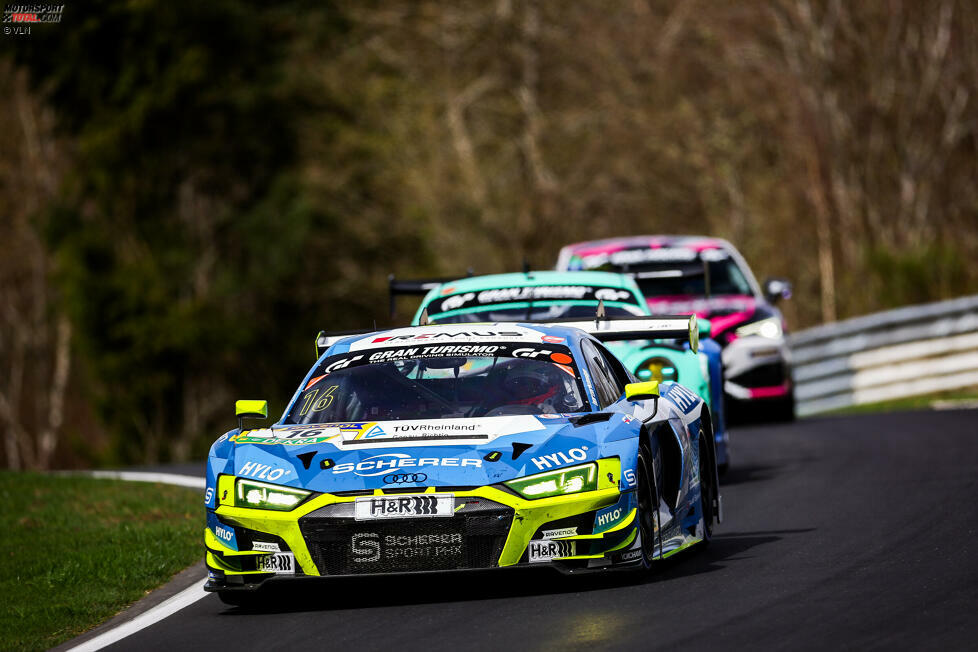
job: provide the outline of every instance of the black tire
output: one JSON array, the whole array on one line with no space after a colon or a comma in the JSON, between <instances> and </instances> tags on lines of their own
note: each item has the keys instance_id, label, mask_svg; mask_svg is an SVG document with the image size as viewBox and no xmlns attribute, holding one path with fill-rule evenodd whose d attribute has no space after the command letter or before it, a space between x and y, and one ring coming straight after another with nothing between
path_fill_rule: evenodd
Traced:
<instances>
[{"instance_id":1,"label":"black tire","mask_svg":"<svg viewBox=\"0 0 978 652\"><path fill-rule=\"evenodd\" d=\"M793 391L780 400L772 407L771 414L773 419L777 422L787 423L796 421L796 416L794 392Z\"/></svg>"},{"instance_id":2,"label":"black tire","mask_svg":"<svg viewBox=\"0 0 978 652\"><path fill-rule=\"evenodd\" d=\"M652 468L649 464L652 456L643 445L638 454L637 467L637 476L638 518L641 537L642 569L649 570L655 558L655 533L658 516L659 499Z\"/></svg>"},{"instance_id":3,"label":"black tire","mask_svg":"<svg viewBox=\"0 0 978 652\"><path fill-rule=\"evenodd\" d=\"M258 601L257 591L231 590L217 591L219 598L224 604L235 607L245 608L255 606Z\"/></svg>"},{"instance_id":4,"label":"black tire","mask_svg":"<svg viewBox=\"0 0 978 652\"><path fill-rule=\"evenodd\" d=\"M718 495L718 486L716 480L718 472L711 449L705 435L701 430L699 438L700 503L703 526L703 545L708 544L712 539L715 517L714 508Z\"/></svg>"}]
</instances>

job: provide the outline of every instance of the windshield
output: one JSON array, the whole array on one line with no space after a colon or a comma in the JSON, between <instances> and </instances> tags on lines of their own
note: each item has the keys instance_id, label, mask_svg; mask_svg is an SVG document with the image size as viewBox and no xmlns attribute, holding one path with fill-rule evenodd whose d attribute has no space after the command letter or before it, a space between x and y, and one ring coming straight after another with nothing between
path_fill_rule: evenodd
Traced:
<instances>
[{"instance_id":1,"label":"windshield","mask_svg":"<svg viewBox=\"0 0 978 652\"><path fill-rule=\"evenodd\" d=\"M442 323L517 322L537 322L568 318L593 318L597 307L597 301L584 305L550 304L552 305L530 304L519 307L498 307L461 314L435 315L430 318L431 322ZM608 316L639 316L647 314L636 306L606 306L605 311Z\"/></svg>"},{"instance_id":2,"label":"windshield","mask_svg":"<svg viewBox=\"0 0 978 652\"><path fill-rule=\"evenodd\" d=\"M674 264L647 264L632 267L631 271L638 273L636 280L646 297L686 295L684 296L706 296L706 276L702 264L678 266ZM709 261L709 296L752 295L751 287L741 271L733 260ZM664 275L655 277L643 277L643 273L662 273Z\"/></svg>"},{"instance_id":3,"label":"windshield","mask_svg":"<svg viewBox=\"0 0 978 652\"><path fill-rule=\"evenodd\" d=\"M574 360L565 346L547 344L495 343L490 345L441 345L388 347L335 355L323 360L290 408L285 423L308 424L374 420L428 419L578 412L589 410Z\"/></svg>"}]
</instances>

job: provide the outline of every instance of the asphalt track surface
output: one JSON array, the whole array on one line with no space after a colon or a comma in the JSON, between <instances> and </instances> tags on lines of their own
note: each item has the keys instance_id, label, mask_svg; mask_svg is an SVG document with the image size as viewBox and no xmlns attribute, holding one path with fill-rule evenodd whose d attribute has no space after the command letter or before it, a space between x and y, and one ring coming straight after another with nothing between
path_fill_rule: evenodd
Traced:
<instances>
[{"instance_id":1,"label":"asphalt track surface","mask_svg":"<svg viewBox=\"0 0 978 652\"><path fill-rule=\"evenodd\" d=\"M504 571L403 577L311 580L267 586L265 607L249 611L227 607L212 595L109 648L149 650L200 649L444 650L663 649L977 649L978 637L978 410L960 410L810 419L793 424L740 427L732 433L733 466L722 483L725 517L709 547L675 557L644 578L621 574L569 578L543 571Z\"/></svg>"}]
</instances>

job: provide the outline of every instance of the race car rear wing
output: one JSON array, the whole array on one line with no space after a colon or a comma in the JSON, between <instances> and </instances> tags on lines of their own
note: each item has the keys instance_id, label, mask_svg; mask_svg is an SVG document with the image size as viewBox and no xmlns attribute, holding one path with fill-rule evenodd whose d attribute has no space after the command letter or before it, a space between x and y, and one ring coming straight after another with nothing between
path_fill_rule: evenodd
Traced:
<instances>
[{"instance_id":1,"label":"race car rear wing","mask_svg":"<svg viewBox=\"0 0 978 652\"><path fill-rule=\"evenodd\" d=\"M634 316L606 316L602 300L599 305L594 319L583 321L577 318L544 322L533 322L537 325L550 325L577 328L586 332L602 342L636 340L678 340L689 342L691 350L695 353L699 347L700 326L695 315L687 316L660 316L656 317ZM315 350L317 359L330 347L338 341L346 337L377 332L377 328L371 329L334 332L319 331L315 339ZM419 324L425 326L428 322L425 310Z\"/></svg>"},{"instance_id":2,"label":"race car rear wing","mask_svg":"<svg viewBox=\"0 0 978 652\"><path fill-rule=\"evenodd\" d=\"M603 309L603 305L599 305L596 317L592 320L583 321L576 319L539 322L539 325L551 325L577 328L586 332L600 341L655 340L663 339L688 341L691 349L694 353L698 351L700 331L696 316L658 316L654 317L636 316L605 316Z\"/></svg>"},{"instance_id":3,"label":"race car rear wing","mask_svg":"<svg viewBox=\"0 0 978 652\"><path fill-rule=\"evenodd\" d=\"M317 359L330 347L338 341L346 337L353 335L362 335L374 332L378 329L373 329L357 330L333 332L319 331L315 339L315 350Z\"/></svg>"},{"instance_id":4,"label":"race car rear wing","mask_svg":"<svg viewBox=\"0 0 978 652\"><path fill-rule=\"evenodd\" d=\"M396 313L396 300L398 296L406 295L423 296L433 289L440 285L458 280L461 276L451 277L408 279L397 279L393 273L388 276L389 286L390 315L393 320ZM470 277L475 274L471 268L467 270L465 277Z\"/></svg>"}]
</instances>

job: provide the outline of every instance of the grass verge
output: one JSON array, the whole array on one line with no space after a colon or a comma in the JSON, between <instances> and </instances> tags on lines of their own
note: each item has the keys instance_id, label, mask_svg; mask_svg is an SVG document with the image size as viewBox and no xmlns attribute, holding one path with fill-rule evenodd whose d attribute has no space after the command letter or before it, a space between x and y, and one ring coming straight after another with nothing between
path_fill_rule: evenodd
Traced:
<instances>
[{"instance_id":1,"label":"grass verge","mask_svg":"<svg viewBox=\"0 0 978 652\"><path fill-rule=\"evenodd\" d=\"M929 409L934 408L936 404L946 403L950 407L956 402L961 402L962 406L978 399L978 386L954 390L881 402L851 406L817 415L818 416L848 415L869 413Z\"/></svg>"},{"instance_id":2,"label":"grass verge","mask_svg":"<svg viewBox=\"0 0 978 652\"><path fill-rule=\"evenodd\" d=\"M49 648L94 627L164 583L176 573L202 557L202 499L200 491L168 485L27 473L0 472L0 605L0 650L29 650Z\"/></svg>"}]
</instances>

